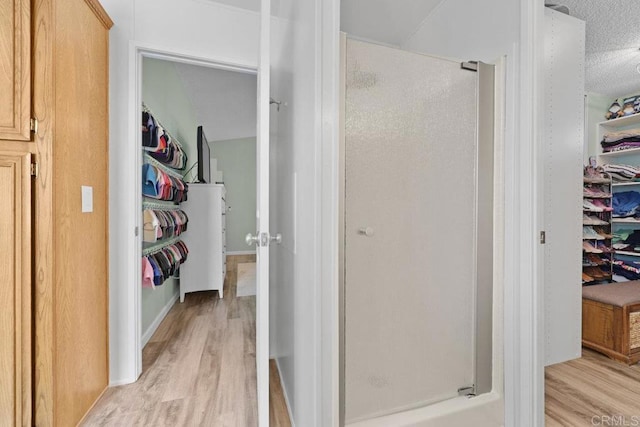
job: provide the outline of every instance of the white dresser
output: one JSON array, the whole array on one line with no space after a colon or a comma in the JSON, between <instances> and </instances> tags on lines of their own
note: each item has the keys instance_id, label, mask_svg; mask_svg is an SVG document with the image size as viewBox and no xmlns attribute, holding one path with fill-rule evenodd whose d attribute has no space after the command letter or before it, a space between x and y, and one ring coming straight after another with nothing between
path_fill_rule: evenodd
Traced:
<instances>
[{"instance_id":1,"label":"white dresser","mask_svg":"<svg viewBox=\"0 0 640 427\"><path fill-rule=\"evenodd\" d=\"M224 185L218 184L189 184L188 200L181 205L189 219L187 230L182 236L189 250L188 259L180 268L180 301L184 302L185 293L208 290L218 290L220 299L223 297L223 288L226 271L226 208L225 197L226 191Z\"/></svg>"}]
</instances>

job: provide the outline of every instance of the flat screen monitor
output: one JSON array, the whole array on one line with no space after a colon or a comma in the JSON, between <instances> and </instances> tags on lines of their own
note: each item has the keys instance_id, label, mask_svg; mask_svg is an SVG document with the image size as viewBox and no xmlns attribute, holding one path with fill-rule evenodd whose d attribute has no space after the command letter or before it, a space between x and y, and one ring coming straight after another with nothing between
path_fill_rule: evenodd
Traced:
<instances>
[{"instance_id":1,"label":"flat screen monitor","mask_svg":"<svg viewBox=\"0 0 640 427\"><path fill-rule=\"evenodd\" d=\"M211 183L210 158L211 158L210 147L207 140L203 130L203 126L199 126L197 130L197 139L198 161L198 182L203 183Z\"/></svg>"}]
</instances>

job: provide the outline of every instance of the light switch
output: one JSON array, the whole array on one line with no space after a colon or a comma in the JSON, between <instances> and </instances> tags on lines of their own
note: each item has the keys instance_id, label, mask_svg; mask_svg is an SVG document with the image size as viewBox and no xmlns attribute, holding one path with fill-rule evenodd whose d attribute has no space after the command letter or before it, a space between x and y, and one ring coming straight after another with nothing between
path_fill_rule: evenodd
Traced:
<instances>
[{"instance_id":1,"label":"light switch","mask_svg":"<svg viewBox=\"0 0 640 427\"><path fill-rule=\"evenodd\" d=\"M81 186L82 202L82 212L84 213L93 212L93 188L90 186Z\"/></svg>"}]
</instances>

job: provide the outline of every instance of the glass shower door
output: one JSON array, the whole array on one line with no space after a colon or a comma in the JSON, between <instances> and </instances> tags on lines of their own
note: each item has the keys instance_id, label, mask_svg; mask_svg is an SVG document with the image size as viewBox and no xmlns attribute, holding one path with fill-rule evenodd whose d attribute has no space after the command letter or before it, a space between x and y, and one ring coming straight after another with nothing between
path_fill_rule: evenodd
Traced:
<instances>
[{"instance_id":1,"label":"glass shower door","mask_svg":"<svg viewBox=\"0 0 640 427\"><path fill-rule=\"evenodd\" d=\"M344 408L346 423L419 407L458 396L458 390L476 384L477 281L491 268L491 257L483 259L479 236L479 210L487 211L479 197L493 197L479 190L479 163L483 155L478 146L478 73L461 67L461 63L347 39L345 105L344 282ZM479 267L479 262L489 262L489 267Z\"/></svg>"}]
</instances>

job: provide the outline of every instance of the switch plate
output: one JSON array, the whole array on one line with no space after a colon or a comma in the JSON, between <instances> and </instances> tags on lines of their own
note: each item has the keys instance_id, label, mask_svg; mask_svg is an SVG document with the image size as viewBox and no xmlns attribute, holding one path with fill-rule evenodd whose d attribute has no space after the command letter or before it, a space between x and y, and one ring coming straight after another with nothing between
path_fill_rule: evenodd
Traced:
<instances>
[{"instance_id":1,"label":"switch plate","mask_svg":"<svg viewBox=\"0 0 640 427\"><path fill-rule=\"evenodd\" d=\"M93 187L89 186L81 186L82 202L82 212L85 213L93 212Z\"/></svg>"}]
</instances>

